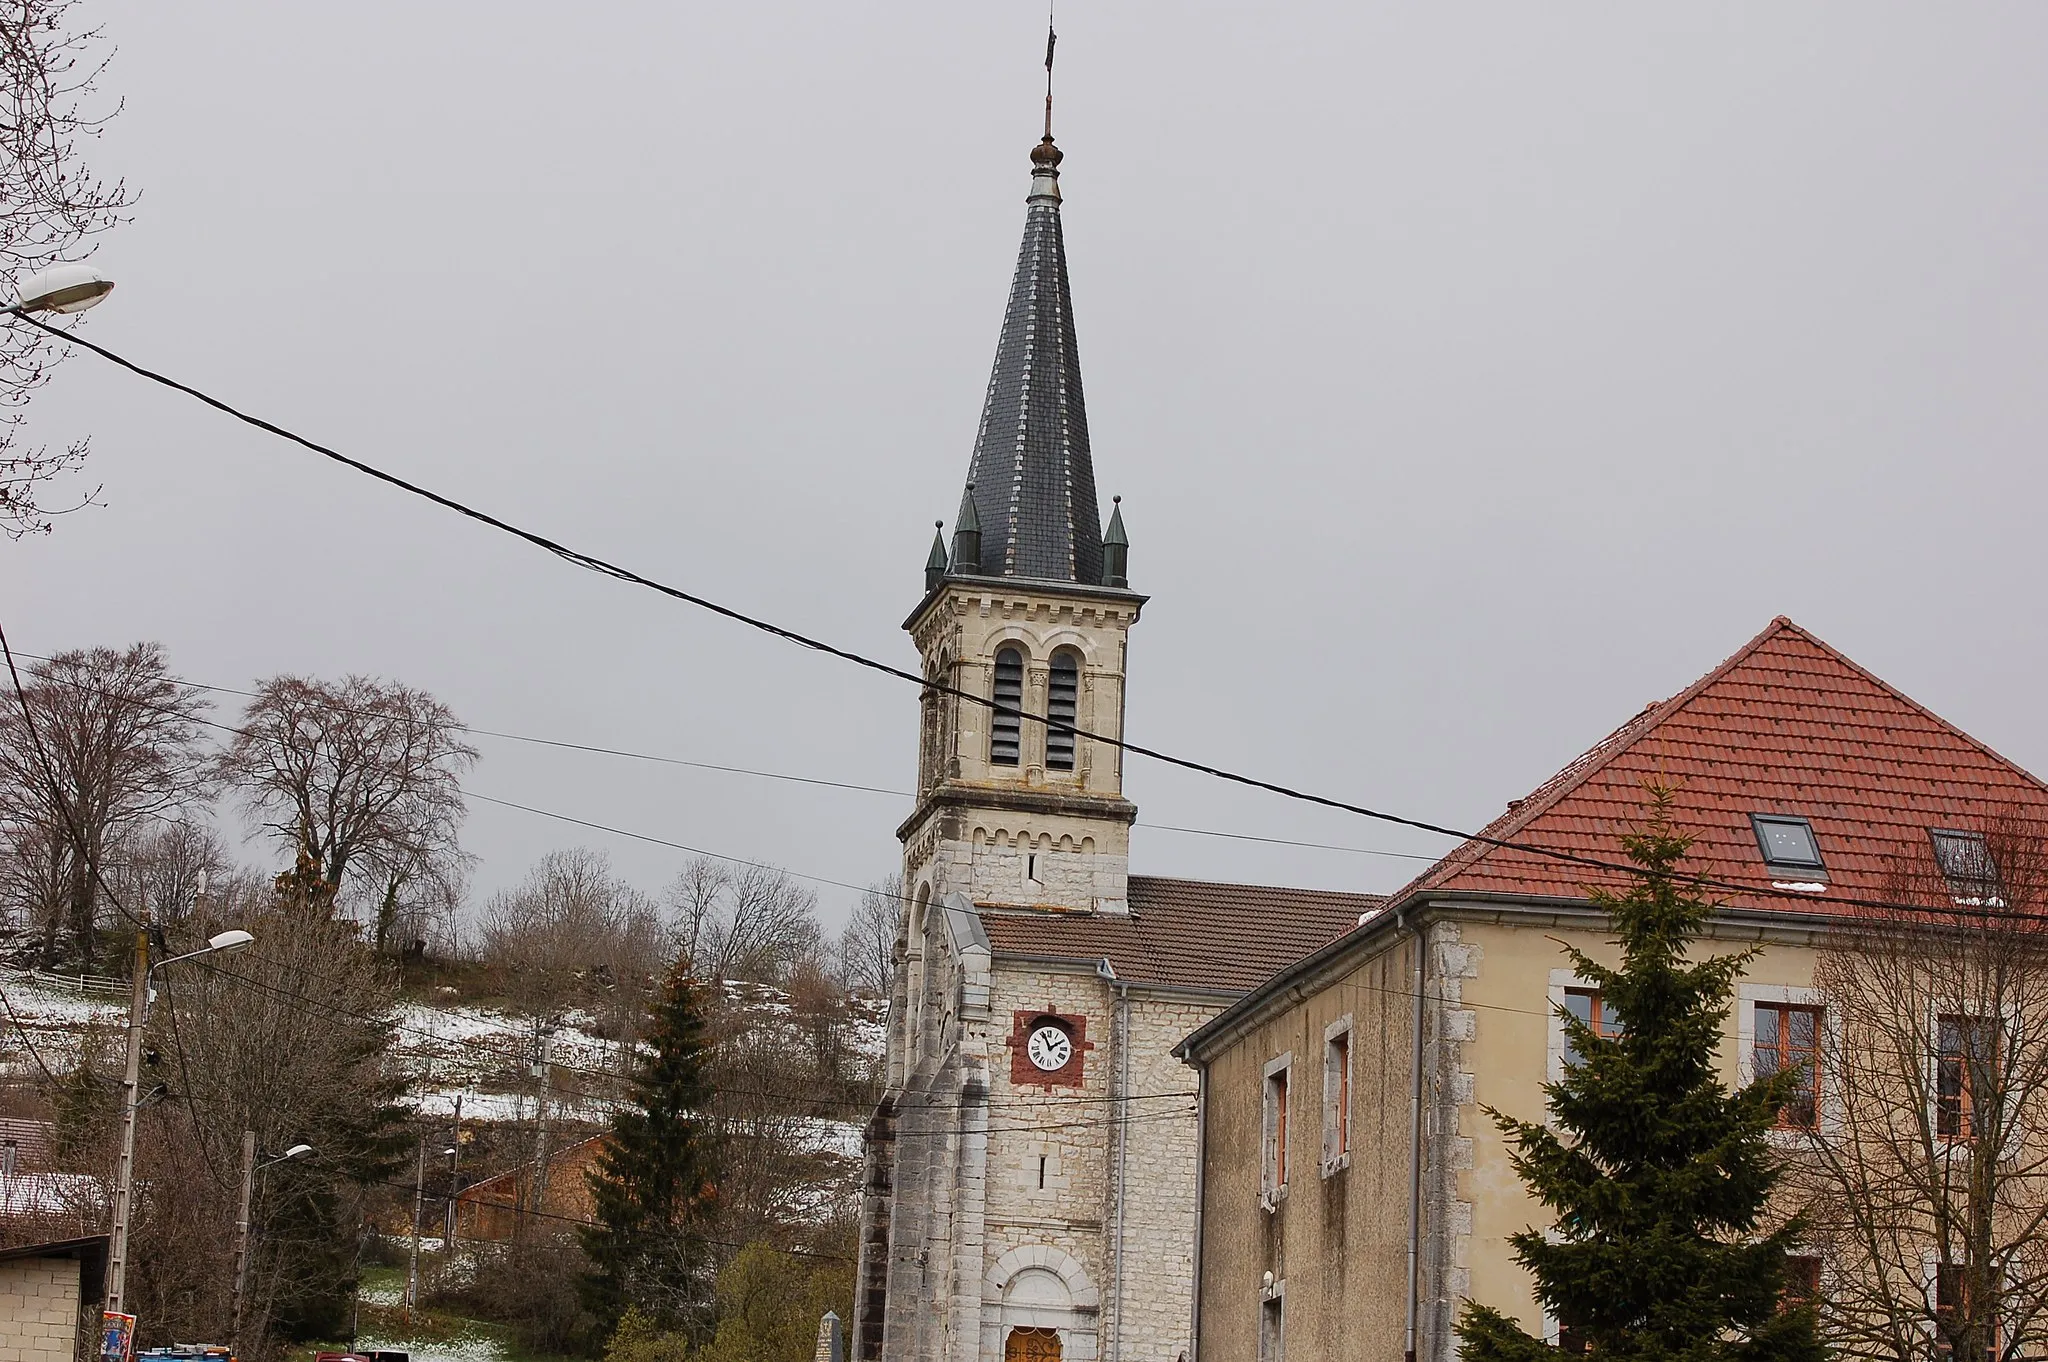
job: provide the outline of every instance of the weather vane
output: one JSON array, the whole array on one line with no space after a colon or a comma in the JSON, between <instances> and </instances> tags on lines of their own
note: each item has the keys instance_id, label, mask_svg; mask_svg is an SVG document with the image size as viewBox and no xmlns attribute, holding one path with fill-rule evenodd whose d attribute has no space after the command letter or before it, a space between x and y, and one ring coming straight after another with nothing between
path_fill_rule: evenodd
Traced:
<instances>
[{"instance_id":1,"label":"weather vane","mask_svg":"<svg viewBox=\"0 0 2048 1362\"><path fill-rule=\"evenodd\" d=\"M1046 82L1045 125L1044 136L1049 141L1052 137L1052 122L1053 90L1052 86L1054 54L1057 36L1053 26L1053 7L1049 2L1048 9L1048 31L1045 55Z\"/></svg>"}]
</instances>

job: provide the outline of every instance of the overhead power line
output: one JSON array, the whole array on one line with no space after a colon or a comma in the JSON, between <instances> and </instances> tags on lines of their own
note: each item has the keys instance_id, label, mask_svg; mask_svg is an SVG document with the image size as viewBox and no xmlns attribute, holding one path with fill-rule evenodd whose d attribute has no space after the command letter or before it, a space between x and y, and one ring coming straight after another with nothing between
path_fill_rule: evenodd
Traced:
<instances>
[{"instance_id":1,"label":"overhead power line","mask_svg":"<svg viewBox=\"0 0 2048 1362\"><path fill-rule=\"evenodd\" d=\"M1992 917L2004 921L2048 921L2048 913L2020 911L1978 903L1921 904L1854 896L1832 896L1822 904L1803 891L1702 876L1687 876L1684 882L1700 889L1800 903L1812 916L1825 920L1830 914L1811 912L1816 907L1862 908L1944 918ZM743 865L778 870L793 877L864 893L879 892L875 886L863 886L694 847L651 835L465 791L468 797L604 832ZM1447 834L1496 848L1522 851L1633 878L1640 869L1631 864L1478 833L1452 833ZM31 711L4 629L0 629L0 649L32 738L36 733ZM80 834L64 806L54 771L44 754L44 770L74 838ZM132 921L140 920L118 900L94 863L90 868L93 877L117 909ZM197 722L225 732L243 734L247 731L202 717ZM1396 819L1411 826L1437 830L1433 826L1410 820ZM200 689L229 689L179 681ZM1316 796L1301 796L1313 802L1331 803ZM898 894L898 902L911 902L907 895ZM1219 831L1218 836L1239 836Z\"/></svg>"},{"instance_id":2,"label":"overhead power line","mask_svg":"<svg viewBox=\"0 0 2048 1362\"><path fill-rule=\"evenodd\" d=\"M83 348L138 376L185 395L239 421L293 443L338 464L524 542L582 569L647 589L795 645L930 691L1189 771L1290 799L1455 839L1517 849L1588 868L1628 871L1625 866L1558 848L1518 844L1304 790L1054 720L881 661L673 585L649 577L604 558L574 548L435 491L242 410L195 387L145 367L105 347L27 314L18 314L22 320L62 342Z\"/></svg>"},{"instance_id":3,"label":"overhead power line","mask_svg":"<svg viewBox=\"0 0 2048 1362\"><path fill-rule=\"evenodd\" d=\"M411 481L242 410L195 387L145 367L97 343L24 313L17 317L65 344L79 346L142 378L185 395L232 418L297 445L349 469L527 543L582 569L650 590L792 644L963 702L1218 780L1393 825L1499 849L1519 851L1571 866L1628 876L1638 873L1634 865L1560 848L1473 832L1301 789L1052 719L893 665L645 575L594 554L579 550ZM1810 896L1774 886L1692 877L1690 884L1755 897L1798 901L1813 906ZM1830 900L1831 905L1882 907L1955 916L1981 910L1923 905L1901 905L1842 897Z\"/></svg>"},{"instance_id":4,"label":"overhead power line","mask_svg":"<svg viewBox=\"0 0 2048 1362\"><path fill-rule=\"evenodd\" d=\"M703 761L610 746L496 730L458 723L453 727L473 736L591 754L903 799L915 798L914 792L816 776L801 775ZM1431 863L1441 858L1425 854L1404 852L1152 822L1141 818L1137 826L1173 833ZM259 692L170 675L166 679L181 688L254 699ZM62 684L105 696L115 693L72 678L59 678ZM244 730L204 718L197 721L227 733L242 734ZM42 663L56 660L50 656L17 649L16 656ZM167 711L166 706L144 706Z\"/></svg>"}]
</instances>

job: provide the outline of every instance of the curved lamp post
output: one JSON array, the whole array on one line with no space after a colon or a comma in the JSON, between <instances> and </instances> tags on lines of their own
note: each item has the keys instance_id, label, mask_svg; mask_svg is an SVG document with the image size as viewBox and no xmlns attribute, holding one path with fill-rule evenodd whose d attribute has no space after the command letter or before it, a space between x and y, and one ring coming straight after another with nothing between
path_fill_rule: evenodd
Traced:
<instances>
[{"instance_id":1,"label":"curved lamp post","mask_svg":"<svg viewBox=\"0 0 2048 1362\"><path fill-rule=\"evenodd\" d=\"M215 934L203 948L149 964L147 915L137 930L123 1095L122 1145L116 1172L115 1205L109 1252L106 1311L120 1313L124 1296L130 1214L132 1205L134 1144L138 1105L137 1097L144 1025L153 974L168 965L204 956L238 951L254 943L253 935L242 929L232 929Z\"/></svg>"},{"instance_id":2,"label":"curved lamp post","mask_svg":"<svg viewBox=\"0 0 2048 1362\"><path fill-rule=\"evenodd\" d=\"M247 1270L252 1198L256 1174L282 1162L298 1159L314 1153L314 1147L306 1143L295 1144L282 1153L258 1162L255 1131L245 1130L243 1138L243 1170L234 1264L232 1315L236 1344L240 1341Z\"/></svg>"}]
</instances>

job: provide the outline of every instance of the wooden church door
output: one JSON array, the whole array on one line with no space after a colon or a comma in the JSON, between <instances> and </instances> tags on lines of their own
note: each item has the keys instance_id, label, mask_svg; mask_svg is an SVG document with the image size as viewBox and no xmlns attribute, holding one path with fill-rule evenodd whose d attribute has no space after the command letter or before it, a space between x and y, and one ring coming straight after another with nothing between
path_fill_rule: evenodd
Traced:
<instances>
[{"instance_id":1,"label":"wooden church door","mask_svg":"<svg viewBox=\"0 0 2048 1362\"><path fill-rule=\"evenodd\" d=\"M1004 1362L1060 1362L1062 1354L1058 1331L1052 1328L1016 1327L1011 1329L1005 1345Z\"/></svg>"}]
</instances>

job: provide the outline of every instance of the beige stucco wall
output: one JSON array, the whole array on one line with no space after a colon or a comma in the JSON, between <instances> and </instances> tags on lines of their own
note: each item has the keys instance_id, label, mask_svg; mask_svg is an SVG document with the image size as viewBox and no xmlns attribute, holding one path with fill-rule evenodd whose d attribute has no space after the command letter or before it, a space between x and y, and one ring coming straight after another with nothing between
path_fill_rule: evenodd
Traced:
<instances>
[{"instance_id":1,"label":"beige stucco wall","mask_svg":"<svg viewBox=\"0 0 2048 1362\"><path fill-rule=\"evenodd\" d=\"M1206 1053L1209 1088L1203 1159L1199 1362L1255 1358L1264 1273L1271 1270L1282 1291L1289 1362L1401 1358L1408 1293L1406 1254L1412 1077L1412 939L1388 926L1378 940L1362 942L1357 960L1331 962L1289 999L1273 1000ZM1618 964L1618 953L1588 913L1511 915L1432 912L1424 922L1423 1159L1417 1351L1426 1362L1454 1362L1455 1321L1467 1298L1494 1305L1536 1332L1545 1327L1527 1275L1513 1260L1508 1236L1544 1218L1513 1173L1506 1144L1481 1107L1541 1120L1553 1045L1562 1037L1550 1014L1553 988L1564 988L1571 969L1559 943L1568 941L1602 963ZM1746 995L1811 987L1814 952L1802 931L1772 934L1739 982L1721 1047L1722 1076L1733 1086L1747 1080L1740 1039ZM1353 1019L1353 1150L1350 1168L1326 1178L1320 1168L1323 1028L1348 1013ZM1271 1061L1292 1053L1288 1194L1270 1210L1261 1205L1264 1081ZM1709 940L1714 952L1742 950L1760 938L1755 932Z\"/></svg>"},{"instance_id":2,"label":"beige stucco wall","mask_svg":"<svg viewBox=\"0 0 2048 1362\"><path fill-rule=\"evenodd\" d=\"M1287 1354L1294 1359L1322 1357L1399 1362L1404 1344L1413 1032L1410 1000L1414 945L1406 937L1392 940L1309 997L1263 1023L1214 1059L1208 1072L1199 1351L1204 1362L1255 1358L1264 1273L1271 1271L1284 1302ZM1322 1163L1325 1028L1348 1016L1352 1024L1351 1145L1348 1166L1325 1172ZM1261 1202L1265 1080L1268 1063L1291 1053L1289 1171L1286 1193L1269 1211Z\"/></svg>"},{"instance_id":3,"label":"beige stucco wall","mask_svg":"<svg viewBox=\"0 0 2048 1362\"><path fill-rule=\"evenodd\" d=\"M0 1362L72 1362L78 1327L80 1263L71 1258L40 1258L0 1261Z\"/></svg>"}]
</instances>

